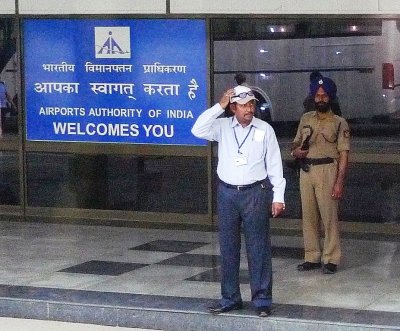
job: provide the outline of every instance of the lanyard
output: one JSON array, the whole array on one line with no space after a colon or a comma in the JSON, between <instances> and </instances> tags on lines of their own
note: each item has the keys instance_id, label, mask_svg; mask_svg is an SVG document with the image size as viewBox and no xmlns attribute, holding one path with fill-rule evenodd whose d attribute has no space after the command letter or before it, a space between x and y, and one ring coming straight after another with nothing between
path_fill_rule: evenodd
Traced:
<instances>
[{"instance_id":1,"label":"lanyard","mask_svg":"<svg viewBox=\"0 0 400 331\"><path fill-rule=\"evenodd\" d=\"M236 134L235 128L233 128L235 139L238 146L238 154L243 154L240 151L240 149L243 145L247 139L249 135L253 128L253 126L252 124L246 136L240 145L239 146L239 142Z\"/></svg>"}]
</instances>

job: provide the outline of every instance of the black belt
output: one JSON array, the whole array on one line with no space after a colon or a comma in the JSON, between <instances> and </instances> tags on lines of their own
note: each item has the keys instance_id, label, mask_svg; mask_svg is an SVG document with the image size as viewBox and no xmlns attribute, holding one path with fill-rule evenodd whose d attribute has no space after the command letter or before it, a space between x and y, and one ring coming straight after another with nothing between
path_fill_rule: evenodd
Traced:
<instances>
[{"instance_id":1,"label":"black belt","mask_svg":"<svg viewBox=\"0 0 400 331\"><path fill-rule=\"evenodd\" d=\"M325 158L306 158L302 159L303 163L309 165L318 165L329 164L334 162L334 159L332 158L327 157Z\"/></svg>"},{"instance_id":2,"label":"black belt","mask_svg":"<svg viewBox=\"0 0 400 331\"><path fill-rule=\"evenodd\" d=\"M240 191L250 189L263 184L264 180L258 181L250 184L244 185L234 185L228 184L220 180L220 183L227 188L232 189L234 189Z\"/></svg>"}]
</instances>

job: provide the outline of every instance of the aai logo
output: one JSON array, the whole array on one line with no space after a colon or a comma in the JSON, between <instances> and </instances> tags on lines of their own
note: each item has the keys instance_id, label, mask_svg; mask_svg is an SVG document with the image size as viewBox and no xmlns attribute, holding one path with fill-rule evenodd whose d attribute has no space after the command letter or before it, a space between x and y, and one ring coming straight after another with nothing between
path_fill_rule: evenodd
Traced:
<instances>
[{"instance_id":1,"label":"aai logo","mask_svg":"<svg viewBox=\"0 0 400 331\"><path fill-rule=\"evenodd\" d=\"M95 58L131 58L130 33L130 27L117 27L95 27Z\"/></svg>"}]
</instances>

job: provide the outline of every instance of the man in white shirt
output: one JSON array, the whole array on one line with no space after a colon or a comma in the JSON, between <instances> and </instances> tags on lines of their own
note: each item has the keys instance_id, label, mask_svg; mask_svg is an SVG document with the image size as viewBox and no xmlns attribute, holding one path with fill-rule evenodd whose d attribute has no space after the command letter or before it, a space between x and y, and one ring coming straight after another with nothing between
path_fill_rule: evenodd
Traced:
<instances>
[{"instance_id":1,"label":"man in white shirt","mask_svg":"<svg viewBox=\"0 0 400 331\"><path fill-rule=\"evenodd\" d=\"M271 315L272 295L272 276L271 249L269 228L269 212L275 217L279 216L285 208L284 199L284 194L286 182L283 176L283 170L280 149L273 128L267 123L254 117L256 99L251 89L245 86L237 86L224 92L219 102L199 116L192 129L192 133L197 137L218 142L218 160L217 173L219 178L218 195L219 236L221 259L221 301L216 305L208 308L209 312L216 314L242 308L243 304L240 291L239 276L241 237L241 228L242 224L245 239L249 270L252 302L262 318ZM228 104L235 116L228 118L220 118ZM271 184L273 193L271 209L268 208L270 201L270 190Z\"/></svg>"}]
</instances>

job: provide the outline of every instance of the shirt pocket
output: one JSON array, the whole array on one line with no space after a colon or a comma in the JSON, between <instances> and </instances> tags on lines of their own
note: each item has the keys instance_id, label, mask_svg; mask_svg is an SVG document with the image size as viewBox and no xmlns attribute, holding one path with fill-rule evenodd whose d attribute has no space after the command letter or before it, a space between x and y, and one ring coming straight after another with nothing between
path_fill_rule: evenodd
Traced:
<instances>
[{"instance_id":1,"label":"shirt pocket","mask_svg":"<svg viewBox=\"0 0 400 331\"><path fill-rule=\"evenodd\" d=\"M253 140L252 145L251 155L248 155L252 158L253 157L256 159L264 158L265 153L264 146L264 141L254 141Z\"/></svg>"},{"instance_id":2,"label":"shirt pocket","mask_svg":"<svg viewBox=\"0 0 400 331\"><path fill-rule=\"evenodd\" d=\"M327 125L321 128L320 133L319 131L320 138L323 142L331 144L336 144L338 139L336 127L335 127L333 123L332 125Z\"/></svg>"}]
</instances>

